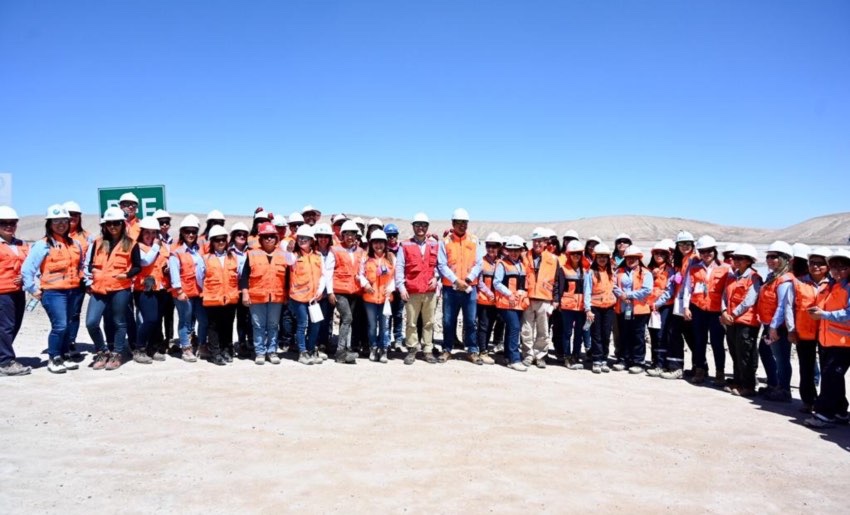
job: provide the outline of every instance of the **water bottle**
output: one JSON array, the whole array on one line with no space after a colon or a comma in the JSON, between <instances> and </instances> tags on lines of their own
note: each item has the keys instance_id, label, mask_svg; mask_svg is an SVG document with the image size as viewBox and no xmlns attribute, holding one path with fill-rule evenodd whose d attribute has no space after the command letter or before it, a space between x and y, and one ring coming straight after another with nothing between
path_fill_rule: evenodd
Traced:
<instances>
[{"instance_id":1,"label":"water bottle","mask_svg":"<svg viewBox=\"0 0 850 515\"><path fill-rule=\"evenodd\" d=\"M40 300L34 297L30 297L30 298L25 308L27 312L31 312L34 311L39 304Z\"/></svg>"},{"instance_id":2,"label":"water bottle","mask_svg":"<svg viewBox=\"0 0 850 515\"><path fill-rule=\"evenodd\" d=\"M583 326L583 331L585 332L589 330L592 324L593 323L589 320L591 319L586 319L586 321Z\"/></svg>"},{"instance_id":3,"label":"water bottle","mask_svg":"<svg viewBox=\"0 0 850 515\"><path fill-rule=\"evenodd\" d=\"M628 301L625 301L624 304L625 304L624 309L624 316L626 320L631 320L633 317L633 309L632 302Z\"/></svg>"}]
</instances>

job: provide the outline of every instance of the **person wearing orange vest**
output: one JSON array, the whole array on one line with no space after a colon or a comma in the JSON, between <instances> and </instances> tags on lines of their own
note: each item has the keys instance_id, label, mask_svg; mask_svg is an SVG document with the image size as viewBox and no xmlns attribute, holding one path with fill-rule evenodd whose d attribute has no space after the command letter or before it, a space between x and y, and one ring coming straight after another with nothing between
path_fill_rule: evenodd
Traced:
<instances>
[{"instance_id":1,"label":"person wearing orange vest","mask_svg":"<svg viewBox=\"0 0 850 515\"><path fill-rule=\"evenodd\" d=\"M723 309L720 322L726 327L729 350L733 363L733 380L724 387L725 391L737 396L750 397L756 395L756 373L758 366L757 345L756 340L758 335L759 323L756 308L762 283L761 277L752 266L758 261L755 248L748 244L742 244L737 246L732 258L733 263L732 274L727 283L723 296Z\"/></svg>"},{"instance_id":2,"label":"person wearing orange vest","mask_svg":"<svg viewBox=\"0 0 850 515\"><path fill-rule=\"evenodd\" d=\"M648 299L652 291L653 283L653 276L642 263L643 254L637 246L629 245L622 253L623 259L615 274L613 292L618 301L615 308L621 341L622 358L630 374L640 374L644 372L644 363L646 355L646 327L650 316L651 308Z\"/></svg>"},{"instance_id":3,"label":"person wearing orange vest","mask_svg":"<svg viewBox=\"0 0 850 515\"><path fill-rule=\"evenodd\" d=\"M321 256L314 251L315 238L312 226L302 224L297 228L295 241L290 243L285 254L287 264L290 268L289 305L296 318L295 340L299 351L299 363L306 365L321 364L324 360L316 351L316 343L321 322L312 320L309 314L309 307L319 301L326 291L324 270Z\"/></svg>"},{"instance_id":4,"label":"person wearing orange vest","mask_svg":"<svg viewBox=\"0 0 850 515\"><path fill-rule=\"evenodd\" d=\"M73 201L67 201L62 205L70 213L70 231L69 236L80 244L82 249L82 255L85 256L93 239L90 233L83 228L82 221L82 211L79 205ZM69 334L70 341L69 345L71 358L76 361L80 356L76 348L76 340L79 330L82 307L85 297L85 288L81 281L78 294L74 299L75 303L74 307L73 316L69 321L67 330Z\"/></svg>"},{"instance_id":5,"label":"person wearing orange vest","mask_svg":"<svg viewBox=\"0 0 850 515\"><path fill-rule=\"evenodd\" d=\"M162 300L162 327L157 327L156 338L160 345L160 354L166 354L162 351L167 350L169 344L174 336L174 313L175 309L174 298L170 295L163 295ZM162 209L157 209L152 217L158 221L160 228L157 238L160 242L160 246L168 251L167 257L175 246L173 237L170 235L171 221L171 214Z\"/></svg>"},{"instance_id":6,"label":"person wearing orange vest","mask_svg":"<svg viewBox=\"0 0 850 515\"><path fill-rule=\"evenodd\" d=\"M263 223L258 229L260 248L249 251L242 272L239 285L242 292L242 303L250 309L253 331L253 343L256 365L262 365L267 361L273 364L279 364L280 360L277 353L277 334L279 329L280 313L287 293L285 288L287 269L286 259L278 247L279 235L275 227L269 223Z\"/></svg>"},{"instance_id":7,"label":"person wearing orange vest","mask_svg":"<svg viewBox=\"0 0 850 515\"><path fill-rule=\"evenodd\" d=\"M584 286L586 272L582 265L583 246L579 240L572 240L565 246L564 260L560 262L556 277L553 298L559 302L559 311L557 315L561 317L561 347L565 356L565 365L572 370L582 370L584 366L581 359L582 337L583 329L586 319L584 300ZM569 344L572 337L572 345Z\"/></svg>"},{"instance_id":8,"label":"person wearing orange vest","mask_svg":"<svg viewBox=\"0 0 850 515\"><path fill-rule=\"evenodd\" d=\"M126 192L119 197L119 206L124 215L126 227L126 233L129 238L133 240L137 239L140 231L138 213L139 200L136 195L131 192Z\"/></svg>"},{"instance_id":9,"label":"person wearing orange vest","mask_svg":"<svg viewBox=\"0 0 850 515\"><path fill-rule=\"evenodd\" d=\"M720 321L720 314L722 310L722 295L729 277L731 268L719 260L715 238L706 235L699 238L695 245L700 259L692 262L687 271L684 282L682 304L685 308L684 319L693 321L694 347L692 358L694 374L690 381L694 384L704 383L708 370L706 355L707 344L710 340L715 366L715 384L719 386L725 385L725 352L724 343L725 331Z\"/></svg>"},{"instance_id":10,"label":"person wearing orange vest","mask_svg":"<svg viewBox=\"0 0 850 515\"><path fill-rule=\"evenodd\" d=\"M208 319L208 344L211 355L210 360L214 365L223 366L233 361L233 331L237 304L240 300L238 261L237 257L227 249L229 236L227 231L222 225L215 225L209 231L210 252L205 256L202 303Z\"/></svg>"},{"instance_id":11,"label":"person wearing orange vest","mask_svg":"<svg viewBox=\"0 0 850 515\"><path fill-rule=\"evenodd\" d=\"M251 229L247 240L249 248L254 249L259 248L260 241L259 243L258 229L261 224L272 222L271 215L261 207L257 207L254 212ZM278 214L277 221L279 223L286 223L286 218ZM282 241L283 236L280 236ZM285 233L285 228L283 232Z\"/></svg>"},{"instance_id":12,"label":"person wearing orange vest","mask_svg":"<svg viewBox=\"0 0 850 515\"><path fill-rule=\"evenodd\" d=\"M675 286L674 303L671 317L667 319L668 329L668 350L666 358L668 363L669 377L661 376L670 379L677 379L684 376L684 353L685 343L692 353L694 349L693 328L692 321L684 319L685 307L683 300L685 279L691 263L698 258L695 251L695 239L689 231L681 230L677 235L673 252L673 266L676 271L674 277Z\"/></svg>"},{"instance_id":13,"label":"person wearing orange vest","mask_svg":"<svg viewBox=\"0 0 850 515\"><path fill-rule=\"evenodd\" d=\"M495 303L505 323L505 356L508 362L507 368L525 373L528 367L523 363L520 348L520 336L522 320L522 314L530 304L526 289L526 280L527 276L521 253L525 244L520 236L509 236L502 247L506 255L498 260L494 271L493 285L495 296Z\"/></svg>"},{"instance_id":14,"label":"person wearing orange vest","mask_svg":"<svg viewBox=\"0 0 850 515\"><path fill-rule=\"evenodd\" d=\"M197 362L190 337L197 321L197 336L199 345L206 345L208 322L201 295L202 295L205 270L205 261L197 242L200 226L200 222L196 216L190 214L184 217L180 224L177 246L171 250L168 265L173 295L178 315L178 334L183 362Z\"/></svg>"},{"instance_id":15,"label":"person wearing orange vest","mask_svg":"<svg viewBox=\"0 0 850 515\"><path fill-rule=\"evenodd\" d=\"M84 266L85 283L90 297L86 317L86 326L97 352L92 366L94 370L113 370L119 368L127 359L127 334L128 328L127 315L132 296L131 291L133 279L141 270L141 263L139 253L127 231L122 210L113 207L106 210L102 219L102 234L90 247ZM115 329L114 344L114 352L109 352L100 327L100 322L108 308Z\"/></svg>"},{"instance_id":16,"label":"person wearing orange vest","mask_svg":"<svg viewBox=\"0 0 850 515\"><path fill-rule=\"evenodd\" d=\"M808 308L811 318L819 321L818 340L821 346L821 390L814 404L814 414L803 422L806 426L817 428L828 427L835 423L847 424L850 419L846 394L845 374L850 364L850 281L850 251L840 248L828 258L829 270L831 279L824 295L820 297L816 306Z\"/></svg>"},{"instance_id":17,"label":"person wearing orange vest","mask_svg":"<svg viewBox=\"0 0 850 515\"><path fill-rule=\"evenodd\" d=\"M596 374L611 372L607 362L612 329L616 318L615 309L617 299L613 292L614 282L614 274L611 262L611 250L605 243L599 243L594 250L594 260L589 272L585 274L584 291L584 303L587 320L591 323L592 351L592 372Z\"/></svg>"},{"instance_id":18,"label":"person wearing orange vest","mask_svg":"<svg viewBox=\"0 0 850 515\"><path fill-rule=\"evenodd\" d=\"M200 234L198 240L198 244L201 249L202 254L210 254L209 233L212 227L219 226L224 227L226 220L225 216L221 211L214 209L208 213L205 222L205 228Z\"/></svg>"},{"instance_id":19,"label":"person wearing orange vest","mask_svg":"<svg viewBox=\"0 0 850 515\"><path fill-rule=\"evenodd\" d=\"M319 330L319 334L317 340L317 352L325 361L328 357L327 352L335 352L337 349L331 349L333 332L333 319L334 305L330 304L329 295L333 291L327 287L332 280L333 270L328 268L328 262L331 255L333 231L328 223L320 222L313 226L315 240L316 242L315 251L321 256L323 267L323 273L325 277L325 290L327 294L322 296L318 303L320 306L323 316Z\"/></svg>"},{"instance_id":20,"label":"person wearing orange vest","mask_svg":"<svg viewBox=\"0 0 850 515\"><path fill-rule=\"evenodd\" d=\"M329 303L336 308L340 316L338 341L335 357L335 362L352 364L356 362L356 353L352 352L352 331L355 313L362 302L362 288L357 280L360 264L365 254L359 245L358 228L354 221L347 220L341 224L342 244L332 247L325 261L325 269L329 272L326 276Z\"/></svg>"},{"instance_id":21,"label":"person wearing orange vest","mask_svg":"<svg viewBox=\"0 0 850 515\"><path fill-rule=\"evenodd\" d=\"M253 348L253 329L250 311L249 307L245 306L242 302L238 302L236 309L236 329L237 339L234 343L234 350L237 356L244 358L254 358L255 354ZM229 229L230 239L228 246L228 252L234 255L237 259L239 276L241 277L250 249L247 240L249 233L247 225L241 222L237 222Z\"/></svg>"},{"instance_id":22,"label":"person wearing orange vest","mask_svg":"<svg viewBox=\"0 0 850 515\"><path fill-rule=\"evenodd\" d=\"M482 361L486 364L495 364L493 358L488 355L488 345L496 321L499 317L499 312L496 305L496 297L494 287L495 268L499 259L502 245L501 237L497 232L492 232L485 238L485 254L482 259L481 270L478 283L477 300L477 339L479 351Z\"/></svg>"},{"instance_id":23,"label":"person wearing orange vest","mask_svg":"<svg viewBox=\"0 0 850 515\"><path fill-rule=\"evenodd\" d=\"M13 347L13 343L21 327L26 305L26 297L22 288L23 280L21 276L22 266L29 252L29 245L15 236L19 218L15 210L8 206L0 206L0 376L9 376L26 375L31 372L31 368L18 363Z\"/></svg>"},{"instance_id":24,"label":"person wearing orange vest","mask_svg":"<svg viewBox=\"0 0 850 515\"><path fill-rule=\"evenodd\" d=\"M767 386L758 390L766 399L781 402L791 402L792 398L790 390L792 372L791 363L791 348L786 321L793 318L793 309L787 309L789 296L793 291L794 276L791 269L791 262L793 251L790 245L783 241L776 241L769 246L766 255L766 261L769 272L760 291L759 299L756 309L759 320L763 328L758 350L767 378ZM792 327L794 320L790 320Z\"/></svg>"},{"instance_id":25,"label":"person wearing orange vest","mask_svg":"<svg viewBox=\"0 0 850 515\"><path fill-rule=\"evenodd\" d=\"M70 334L68 330L80 288L82 273L82 246L70 237L70 214L62 205L56 204L48 208L46 218L45 237L33 244L27 257L22 266L23 289L41 302L51 322L51 330L48 336L48 370L52 373L62 373L80 368L70 357Z\"/></svg>"},{"instance_id":26,"label":"person wearing orange vest","mask_svg":"<svg viewBox=\"0 0 850 515\"><path fill-rule=\"evenodd\" d=\"M451 359L459 313L463 311L463 337L467 352L467 360L480 366L484 364L479 354L476 338L477 283L481 267L481 261L476 238L468 232L469 215L465 209L459 208L452 213L452 230L439 244L437 259L437 268L442 278L443 328L443 352L438 358L438 363L444 363Z\"/></svg>"},{"instance_id":27,"label":"person wearing orange vest","mask_svg":"<svg viewBox=\"0 0 850 515\"><path fill-rule=\"evenodd\" d=\"M133 278L133 293L137 322L137 346L133 353L133 360L138 363L149 364L155 361L164 361L166 349L158 328L162 325L163 312L166 299L170 299L170 282L167 272L170 249L159 239L160 231L159 221L152 217L146 217L140 223L140 233L134 252L139 252L141 272Z\"/></svg>"},{"instance_id":28,"label":"person wearing orange vest","mask_svg":"<svg viewBox=\"0 0 850 515\"><path fill-rule=\"evenodd\" d=\"M344 214L341 213L332 215L331 220L333 235L332 242L333 240L333 246L337 246L341 245L343 241L343 237L341 231L342 226L344 222L348 221L348 217Z\"/></svg>"},{"instance_id":29,"label":"person wearing orange vest","mask_svg":"<svg viewBox=\"0 0 850 515\"><path fill-rule=\"evenodd\" d=\"M816 306L825 296L829 287L828 260L832 253L827 247L820 247L811 250L807 255L807 267L810 273L794 279L794 287L788 299L794 314L793 321L790 317L786 322L793 322L788 327L789 341L795 345L799 362L800 379L799 391L803 406L801 412L811 414L817 394L816 377L818 373L817 358L818 348L817 335L819 322L810 316L809 308Z\"/></svg>"},{"instance_id":30,"label":"person wearing orange vest","mask_svg":"<svg viewBox=\"0 0 850 515\"><path fill-rule=\"evenodd\" d=\"M669 338L667 321L672 311L674 294L676 285L674 281L675 271L672 266L671 251L675 244L671 239L662 239L651 248L652 258L647 267L653 275L653 288L648 300L651 308L650 321L655 317L656 323L648 329L651 347L651 367L647 369L647 375L651 377L660 377L665 370Z\"/></svg>"},{"instance_id":31,"label":"person wearing orange vest","mask_svg":"<svg viewBox=\"0 0 850 515\"><path fill-rule=\"evenodd\" d=\"M382 229L376 229L371 232L369 243L369 249L366 256L362 258L359 270L358 280L364 292L363 300L367 318L367 327L370 349L369 360L386 363L388 359L387 352L390 340L389 335L389 300L395 288L394 273L394 261L391 255L386 251L387 237Z\"/></svg>"},{"instance_id":32,"label":"person wearing orange vest","mask_svg":"<svg viewBox=\"0 0 850 515\"><path fill-rule=\"evenodd\" d=\"M524 260L527 282L527 290L530 301L530 307L523 312L523 317L521 333L521 341L524 356L523 363L527 368L533 364L540 368L545 368L549 342L548 336L549 316L557 306L557 302L553 296L555 279L559 266L558 257L545 249L549 239L549 233L545 228L537 227L531 235L532 247L524 256Z\"/></svg>"}]
</instances>

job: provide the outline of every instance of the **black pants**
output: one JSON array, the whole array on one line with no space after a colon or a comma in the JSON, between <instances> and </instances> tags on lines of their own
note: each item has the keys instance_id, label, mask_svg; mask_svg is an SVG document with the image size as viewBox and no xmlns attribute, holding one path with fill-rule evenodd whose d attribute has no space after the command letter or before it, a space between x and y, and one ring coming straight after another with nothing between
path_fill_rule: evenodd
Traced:
<instances>
[{"instance_id":1,"label":"black pants","mask_svg":"<svg viewBox=\"0 0 850 515\"><path fill-rule=\"evenodd\" d=\"M296 323L295 317L293 313L289 308L288 302L283 304L281 311L281 316L278 337L278 348L289 347L291 351L295 345L295 341L294 339Z\"/></svg>"},{"instance_id":2,"label":"black pants","mask_svg":"<svg viewBox=\"0 0 850 515\"><path fill-rule=\"evenodd\" d=\"M653 367L660 368L664 368L666 364L666 354L669 347L668 341L669 337L669 331L667 328L669 318L672 312L672 305L666 305L657 309L661 320L661 324L660 328L654 329L649 329L649 333L651 345L651 362Z\"/></svg>"},{"instance_id":3,"label":"black pants","mask_svg":"<svg viewBox=\"0 0 850 515\"><path fill-rule=\"evenodd\" d=\"M848 401L846 397L845 375L850 362L850 347L830 347L822 346L820 350L822 355L821 386L821 391L814 404L815 412L826 417L831 418L837 415L846 415L848 410Z\"/></svg>"},{"instance_id":4,"label":"black pants","mask_svg":"<svg viewBox=\"0 0 850 515\"><path fill-rule=\"evenodd\" d=\"M615 313L613 307L608 308L592 307L591 310L594 316L594 320L591 329L591 350L594 363L602 363L606 361L609 353L609 346L612 332L615 320Z\"/></svg>"},{"instance_id":5,"label":"black pants","mask_svg":"<svg viewBox=\"0 0 850 515\"><path fill-rule=\"evenodd\" d=\"M685 341L687 341L689 349L693 352L693 334L691 322L685 321L683 317L670 314L668 318L666 327L667 331L666 337L667 341L667 346L665 359L669 370L679 370L684 368L684 349Z\"/></svg>"},{"instance_id":6,"label":"black pants","mask_svg":"<svg viewBox=\"0 0 850 515\"><path fill-rule=\"evenodd\" d=\"M488 345L496 320L499 318L498 311L495 305L486 305L478 304L477 309L477 319L476 336L479 352L483 353L487 352Z\"/></svg>"},{"instance_id":7,"label":"black pants","mask_svg":"<svg viewBox=\"0 0 850 515\"><path fill-rule=\"evenodd\" d=\"M569 354L569 348L565 351L563 343L563 322L560 309L556 309L549 318L549 323L551 331L553 346L555 351L556 357L560 359Z\"/></svg>"},{"instance_id":8,"label":"black pants","mask_svg":"<svg viewBox=\"0 0 850 515\"><path fill-rule=\"evenodd\" d=\"M800 380L799 389L801 400L808 405L813 405L817 396L817 377L819 369L817 363L818 345L818 341L804 341L800 340L796 346L800 371Z\"/></svg>"},{"instance_id":9,"label":"black pants","mask_svg":"<svg viewBox=\"0 0 850 515\"><path fill-rule=\"evenodd\" d=\"M208 331L207 336L209 349L212 356L217 356L226 351L233 355L233 344L232 339L234 322L236 311L236 303L224 306L205 306L205 310L208 318Z\"/></svg>"},{"instance_id":10,"label":"black pants","mask_svg":"<svg viewBox=\"0 0 850 515\"><path fill-rule=\"evenodd\" d=\"M249 347L253 347L253 327L249 307L245 306L240 302L236 306L236 321L237 335L240 345L245 345Z\"/></svg>"},{"instance_id":11,"label":"black pants","mask_svg":"<svg viewBox=\"0 0 850 515\"><path fill-rule=\"evenodd\" d=\"M163 306L162 308L163 312L163 330L160 334L167 345L174 337L174 315L175 309L174 298L170 293L166 292L168 294L162 298Z\"/></svg>"},{"instance_id":12,"label":"black pants","mask_svg":"<svg viewBox=\"0 0 850 515\"><path fill-rule=\"evenodd\" d=\"M619 329L619 335L621 344L622 360L627 367L636 366L643 366L646 355L646 329L649 319L650 314L645 314L633 315L631 319L626 319L625 314L619 314L617 318Z\"/></svg>"},{"instance_id":13,"label":"black pants","mask_svg":"<svg viewBox=\"0 0 850 515\"><path fill-rule=\"evenodd\" d=\"M756 373L758 365L757 338L760 327L735 324L727 328L727 334L729 349L733 364L733 384L746 389L755 390L756 384Z\"/></svg>"}]
</instances>

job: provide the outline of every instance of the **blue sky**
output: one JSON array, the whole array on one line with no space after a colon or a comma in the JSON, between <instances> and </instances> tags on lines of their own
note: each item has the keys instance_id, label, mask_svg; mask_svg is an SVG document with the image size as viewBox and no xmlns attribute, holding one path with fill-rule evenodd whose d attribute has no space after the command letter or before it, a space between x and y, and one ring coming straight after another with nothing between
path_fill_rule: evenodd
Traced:
<instances>
[{"instance_id":1,"label":"blue sky","mask_svg":"<svg viewBox=\"0 0 850 515\"><path fill-rule=\"evenodd\" d=\"M422 209L438 219L463 205L476 220L541 221L618 214L673 216L748 226L782 227L819 215L847 210L847 180L850 163L850 1L746 1L321 1L5 1L0 4L0 169L14 175L14 205L21 214L41 213L48 204L73 198L87 211L96 212L97 187L165 183L169 210L250 214L256 205L288 213L310 202L328 213L338 211L407 217Z\"/></svg>"}]
</instances>

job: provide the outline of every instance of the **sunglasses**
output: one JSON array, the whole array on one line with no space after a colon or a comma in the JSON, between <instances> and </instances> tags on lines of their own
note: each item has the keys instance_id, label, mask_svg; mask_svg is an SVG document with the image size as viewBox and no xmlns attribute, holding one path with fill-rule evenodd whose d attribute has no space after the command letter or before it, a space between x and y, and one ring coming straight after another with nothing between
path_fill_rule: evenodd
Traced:
<instances>
[{"instance_id":1,"label":"sunglasses","mask_svg":"<svg viewBox=\"0 0 850 515\"><path fill-rule=\"evenodd\" d=\"M136 203L128 202L122 202L119 204L121 208L132 208L136 209L137 208L137 204Z\"/></svg>"},{"instance_id":2,"label":"sunglasses","mask_svg":"<svg viewBox=\"0 0 850 515\"><path fill-rule=\"evenodd\" d=\"M233 236L239 238L247 238L248 234L248 233L243 231L233 232Z\"/></svg>"},{"instance_id":3,"label":"sunglasses","mask_svg":"<svg viewBox=\"0 0 850 515\"><path fill-rule=\"evenodd\" d=\"M199 231L196 229L181 229L181 233L185 235L197 235Z\"/></svg>"},{"instance_id":4,"label":"sunglasses","mask_svg":"<svg viewBox=\"0 0 850 515\"><path fill-rule=\"evenodd\" d=\"M16 220L0 220L0 226L3 226L14 227L18 225L18 221Z\"/></svg>"},{"instance_id":5,"label":"sunglasses","mask_svg":"<svg viewBox=\"0 0 850 515\"><path fill-rule=\"evenodd\" d=\"M104 225L108 227L117 227L122 225L125 223L122 221L109 221L104 223Z\"/></svg>"},{"instance_id":6,"label":"sunglasses","mask_svg":"<svg viewBox=\"0 0 850 515\"><path fill-rule=\"evenodd\" d=\"M501 248L501 245L499 244L486 244L486 248L489 249L497 249Z\"/></svg>"},{"instance_id":7,"label":"sunglasses","mask_svg":"<svg viewBox=\"0 0 850 515\"><path fill-rule=\"evenodd\" d=\"M749 258L745 256L740 256L734 255L730 258L734 261L740 261L745 259L749 259Z\"/></svg>"},{"instance_id":8,"label":"sunglasses","mask_svg":"<svg viewBox=\"0 0 850 515\"><path fill-rule=\"evenodd\" d=\"M416 222L411 225L415 228L426 228L430 225L428 223L420 222Z\"/></svg>"},{"instance_id":9,"label":"sunglasses","mask_svg":"<svg viewBox=\"0 0 850 515\"><path fill-rule=\"evenodd\" d=\"M160 226L167 225L171 225L171 220L169 219L159 219L159 222Z\"/></svg>"},{"instance_id":10,"label":"sunglasses","mask_svg":"<svg viewBox=\"0 0 850 515\"><path fill-rule=\"evenodd\" d=\"M769 254L765 256L765 258L770 260L774 259L778 259L779 257L778 255L774 254Z\"/></svg>"},{"instance_id":11,"label":"sunglasses","mask_svg":"<svg viewBox=\"0 0 850 515\"><path fill-rule=\"evenodd\" d=\"M300 236L296 239L300 242L307 242L312 240L314 238L304 236Z\"/></svg>"},{"instance_id":12,"label":"sunglasses","mask_svg":"<svg viewBox=\"0 0 850 515\"><path fill-rule=\"evenodd\" d=\"M710 249L701 249L703 250L699 250L699 254L703 255L710 254L714 252L714 250Z\"/></svg>"},{"instance_id":13,"label":"sunglasses","mask_svg":"<svg viewBox=\"0 0 850 515\"><path fill-rule=\"evenodd\" d=\"M260 238L264 240L274 240L278 239L278 236L277 235L265 234L263 235L261 235Z\"/></svg>"},{"instance_id":14,"label":"sunglasses","mask_svg":"<svg viewBox=\"0 0 850 515\"><path fill-rule=\"evenodd\" d=\"M227 241L226 237L215 237L217 238L213 238L210 240L211 242L216 244L221 243L226 243Z\"/></svg>"}]
</instances>

